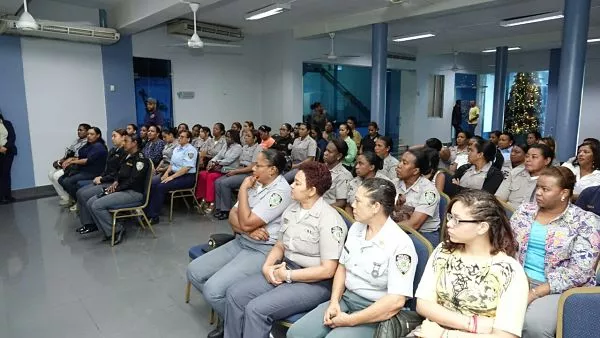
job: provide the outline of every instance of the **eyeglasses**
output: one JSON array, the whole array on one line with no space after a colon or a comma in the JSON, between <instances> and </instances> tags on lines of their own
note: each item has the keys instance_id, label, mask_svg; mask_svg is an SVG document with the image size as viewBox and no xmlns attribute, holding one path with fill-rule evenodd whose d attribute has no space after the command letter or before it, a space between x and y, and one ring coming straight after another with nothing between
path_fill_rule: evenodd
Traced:
<instances>
[{"instance_id":1,"label":"eyeglasses","mask_svg":"<svg viewBox=\"0 0 600 338\"><path fill-rule=\"evenodd\" d=\"M273 165L267 165L255 164L255 167L259 168L266 167L270 167Z\"/></svg>"},{"instance_id":2,"label":"eyeglasses","mask_svg":"<svg viewBox=\"0 0 600 338\"><path fill-rule=\"evenodd\" d=\"M446 218L447 224L452 223L456 225L460 225L463 223L478 223L483 221L481 220L460 220L455 218L451 213L447 213L446 216Z\"/></svg>"}]
</instances>

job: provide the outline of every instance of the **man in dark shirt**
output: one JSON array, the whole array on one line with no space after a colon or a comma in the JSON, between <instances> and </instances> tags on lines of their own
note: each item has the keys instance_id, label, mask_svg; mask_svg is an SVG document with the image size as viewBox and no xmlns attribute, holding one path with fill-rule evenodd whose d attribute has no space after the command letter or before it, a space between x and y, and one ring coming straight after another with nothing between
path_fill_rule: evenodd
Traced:
<instances>
[{"instance_id":1,"label":"man in dark shirt","mask_svg":"<svg viewBox=\"0 0 600 338\"><path fill-rule=\"evenodd\" d=\"M164 120L158 108L157 100L153 98L148 98L146 101L146 110L147 112L144 121L145 126L146 125L152 124L163 127Z\"/></svg>"},{"instance_id":2,"label":"man in dark shirt","mask_svg":"<svg viewBox=\"0 0 600 338\"><path fill-rule=\"evenodd\" d=\"M114 209L137 206L143 203L144 195L148 181L148 170L150 170L150 162L143 154L140 150L141 139L136 135L126 135L124 143L124 148L128 155L124 161L122 161L115 181L100 194L92 197L86 202L86 208L88 208L93 224L84 225L84 229L79 232L85 234L101 229L105 236L105 240L110 240L112 233L112 216L109 210ZM120 244L124 237L125 229L121 224L117 224L114 245ZM89 222L89 220L82 220L82 222Z\"/></svg>"},{"instance_id":3,"label":"man in dark shirt","mask_svg":"<svg viewBox=\"0 0 600 338\"><path fill-rule=\"evenodd\" d=\"M577 200L575 204L579 207L585 210L597 214L595 215L600 215L600 186L594 186L586 188L582 191Z\"/></svg>"},{"instance_id":4,"label":"man in dark shirt","mask_svg":"<svg viewBox=\"0 0 600 338\"><path fill-rule=\"evenodd\" d=\"M14 200L11 190L11 170L14 157L17 153L17 149L15 144L16 138L14 128L11 122L7 120L0 114L0 123L6 132L0 145L0 204L5 204L12 203Z\"/></svg>"}]
</instances>

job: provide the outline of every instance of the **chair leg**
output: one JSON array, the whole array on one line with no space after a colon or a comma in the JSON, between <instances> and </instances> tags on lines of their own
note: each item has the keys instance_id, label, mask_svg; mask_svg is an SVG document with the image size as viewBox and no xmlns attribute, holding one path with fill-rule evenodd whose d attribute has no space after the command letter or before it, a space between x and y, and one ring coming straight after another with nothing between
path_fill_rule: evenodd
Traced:
<instances>
[{"instance_id":1,"label":"chair leg","mask_svg":"<svg viewBox=\"0 0 600 338\"><path fill-rule=\"evenodd\" d=\"M112 229L111 242L111 246L115 247L114 246L115 239L116 223L116 213L113 214L112 225Z\"/></svg>"},{"instance_id":2,"label":"chair leg","mask_svg":"<svg viewBox=\"0 0 600 338\"><path fill-rule=\"evenodd\" d=\"M142 219L142 215L141 215L138 210L138 212L136 212L136 220L137 218L139 225L140 223L141 228L145 230L146 228L146 227Z\"/></svg>"},{"instance_id":3,"label":"chair leg","mask_svg":"<svg viewBox=\"0 0 600 338\"><path fill-rule=\"evenodd\" d=\"M209 323L211 325L213 325L215 322L215 314L214 309L211 308Z\"/></svg>"},{"instance_id":4,"label":"chair leg","mask_svg":"<svg viewBox=\"0 0 600 338\"><path fill-rule=\"evenodd\" d=\"M190 299L191 287L191 282L188 281L185 290L185 303L189 303Z\"/></svg>"},{"instance_id":5,"label":"chair leg","mask_svg":"<svg viewBox=\"0 0 600 338\"><path fill-rule=\"evenodd\" d=\"M187 201L186 197L184 197L182 198L189 212L190 209L190 206L188 202Z\"/></svg>"},{"instance_id":6,"label":"chair leg","mask_svg":"<svg viewBox=\"0 0 600 338\"><path fill-rule=\"evenodd\" d=\"M172 222L173 209L174 195L175 194L171 193L170 205L169 222Z\"/></svg>"},{"instance_id":7,"label":"chair leg","mask_svg":"<svg viewBox=\"0 0 600 338\"><path fill-rule=\"evenodd\" d=\"M155 239L157 237L151 224L147 218L147 217L143 211L141 211L143 217L147 225L152 233Z\"/></svg>"}]
</instances>

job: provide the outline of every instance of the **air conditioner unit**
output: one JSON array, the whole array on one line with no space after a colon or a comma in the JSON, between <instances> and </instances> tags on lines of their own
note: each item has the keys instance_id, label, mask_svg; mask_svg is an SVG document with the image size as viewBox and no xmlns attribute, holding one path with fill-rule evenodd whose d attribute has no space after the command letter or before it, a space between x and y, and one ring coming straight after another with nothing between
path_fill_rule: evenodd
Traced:
<instances>
[{"instance_id":1,"label":"air conditioner unit","mask_svg":"<svg viewBox=\"0 0 600 338\"><path fill-rule=\"evenodd\" d=\"M233 27L197 22L197 33L201 39L202 38L218 41L229 42L236 42L241 41L245 38L241 30L241 29ZM194 33L194 25L193 20L181 19L177 19L167 23L167 32L170 34L175 34L184 35L188 37L192 36Z\"/></svg>"},{"instance_id":2,"label":"air conditioner unit","mask_svg":"<svg viewBox=\"0 0 600 338\"><path fill-rule=\"evenodd\" d=\"M4 17L0 19L0 34L4 34L62 40L77 42L108 45L116 43L120 40L120 34L115 29L89 26L76 24L72 23L37 20L39 27L37 30L21 30L16 27L16 23L19 19L15 17Z\"/></svg>"},{"instance_id":3,"label":"air conditioner unit","mask_svg":"<svg viewBox=\"0 0 600 338\"><path fill-rule=\"evenodd\" d=\"M409 61L416 61L416 56L408 54L398 53L392 52L388 52L388 53L387 57L390 59L402 60Z\"/></svg>"}]
</instances>

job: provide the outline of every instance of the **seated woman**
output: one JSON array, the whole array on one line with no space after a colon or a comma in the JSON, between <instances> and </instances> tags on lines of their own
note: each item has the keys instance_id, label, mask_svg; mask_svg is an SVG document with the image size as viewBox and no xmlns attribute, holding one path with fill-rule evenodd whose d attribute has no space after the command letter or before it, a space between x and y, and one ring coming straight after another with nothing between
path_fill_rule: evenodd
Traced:
<instances>
[{"instance_id":1,"label":"seated woman","mask_svg":"<svg viewBox=\"0 0 600 338\"><path fill-rule=\"evenodd\" d=\"M514 144L510 155L510 160L511 168L513 169L524 165L526 157L526 155L528 151L530 146L526 144Z\"/></svg>"},{"instance_id":2,"label":"seated woman","mask_svg":"<svg viewBox=\"0 0 600 338\"><path fill-rule=\"evenodd\" d=\"M260 271L266 257L278 239L282 220L282 214L291 202L291 189L289 185L281 175L286 165L286 160L283 153L271 149L262 151L259 155L251 176L246 177L239 190L238 201L231 211L229 220L233 231L236 235L235 239L197 258L189 264L187 272L188 279L194 287L201 291L205 299L220 317L224 318L227 304L226 295L228 289L234 284ZM221 320L216 328L209 337L217 337L223 334L223 326Z\"/></svg>"},{"instance_id":3,"label":"seated woman","mask_svg":"<svg viewBox=\"0 0 600 338\"><path fill-rule=\"evenodd\" d=\"M162 159L156 168L155 171L156 174L162 174L168 169L172 155L173 155L173 150L178 146L178 142L175 137L177 134L177 130L169 128L165 128L162 133L163 139L165 141L165 145L163 149L163 157Z\"/></svg>"},{"instance_id":4,"label":"seated woman","mask_svg":"<svg viewBox=\"0 0 600 338\"><path fill-rule=\"evenodd\" d=\"M200 129L202 128L202 125L198 124L194 124L191 130L192 134L192 146L193 144L193 143L199 136ZM163 135L164 137L164 134Z\"/></svg>"},{"instance_id":5,"label":"seated woman","mask_svg":"<svg viewBox=\"0 0 600 338\"><path fill-rule=\"evenodd\" d=\"M413 283L417 262L417 257L413 243L407 234L399 228L389 216L394 208L395 190L393 183L388 180L380 178L366 179L358 189L353 207L353 213L356 221L349 230L346 242L334 277L330 301L320 305L296 322L287 332L288 338L305 337L372 337L378 323L394 316L402 309L407 298L413 297Z\"/></svg>"},{"instance_id":6,"label":"seated woman","mask_svg":"<svg viewBox=\"0 0 600 338\"><path fill-rule=\"evenodd\" d=\"M443 193L446 179L446 171L439 169L440 160L439 155L439 151L430 147L426 146L423 150L426 154L429 159L430 164L430 168L428 172L424 176L432 182L435 186L438 191Z\"/></svg>"},{"instance_id":7,"label":"seated woman","mask_svg":"<svg viewBox=\"0 0 600 338\"><path fill-rule=\"evenodd\" d=\"M353 212L352 205L355 199L355 195L360 185L367 179L376 177L390 180L381 170L383 165L383 160L373 152L369 151L366 151L357 156L356 171L357 176L348 182L348 190L345 209L351 216Z\"/></svg>"},{"instance_id":8,"label":"seated woman","mask_svg":"<svg viewBox=\"0 0 600 338\"><path fill-rule=\"evenodd\" d=\"M340 139L334 139L328 143L324 156L324 162L328 167L331 173L332 179L332 183L331 187L323 196L323 198L328 204L342 208L345 208L348 195L348 182L353 179L352 174L342 165L342 161L346 155L348 150L347 143Z\"/></svg>"},{"instance_id":9,"label":"seated woman","mask_svg":"<svg viewBox=\"0 0 600 338\"><path fill-rule=\"evenodd\" d=\"M548 146L552 151L555 155L555 156L551 164L553 166L560 166L560 163L557 158L556 153L556 144L555 140L551 137L543 137L537 142L540 144L544 144Z\"/></svg>"},{"instance_id":10,"label":"seated woman","mask_svg":"<svg viewBox=\"0 0 600 338\"><path fill-rule=\"evenodd\" d=\"M292 127L289 123L285 123L281 125L279 131L279 135L275 139L275 144L271 148L285 153L289 156L291 152L292 142L293 144L294 140L291 135Z\"/></svg>"},{"instance_id":11,"label":"seated woman","mask_svg":"<svg viewBox=\"0 0 600 338\"><path fill-rule=\"evenodd\" d=\"M294 314L309 311L330 298L331 292L331 281L336 271L347 233L347 227L338 212L323 201L322 196L331 186L331 176L326 165L318 162L308 162L301 165L292 186L292 202L282 215L283 223L277 240L263 264L262 271L240 281L229 288L227 292L227 303L225 315L225 337L268 337L274 321L283 319Z\"/></svg>"},{"instance_id":12,"label":"seated woman","mask_svg":"<svg viewBox=\"0 0 600 338\"><path fill-rule=\"evenodd\" d=\"M78 152L78 158L73 158L66 160L63 164L65 174L59 178L58 182L69 195L72 201L76 201L76 193L78 189L78 181L92 180L104 171L108 154L105 142L102 138L101 130L97 127L92 127L87 132L87 142Z\"/></svg>"},{"instance_id":13,"label":"seated woman","mask_svg":"<svg viewBox=\"0 0 600 338\"><path fill-rule=\"evenodd\" d=\"M231 208L233 203L232 198L232 189L238 189L245 178L251 174L256 163L259 153L263 150L258 143L259 137L259 132L255 130L249 130L243 133L244 137L244 142L238 168L228 171L225 175L220 177L214 182L215 186L215 202L216 210L214 217L220 220L228 219Z\"/></svg>"},{"instance_id":14,"label":"seated woman","mask_svg":"<svg viewBox=\"0 0 600 338\"><path fill-rule=\"evenodd\" d=\"M358 152L357 145L353 138L353 133L354 133L346 123L342 123L339 127L339 135L340 139L347 143L348 148L348 152L344 158L342 163L346 169L350 172L354 171L354 167L357 153Z\"/></svg>"},{"instance_id":15,"label":"seated woman","mask_svg":"<svg viewBox=\"0 0 600 338\"><path fill-rule=\"evenodd\" d=\"M261 125L258 129L260 137L261 142L260 145L264 151L265 150L271 148L275 142L275 140L271 137L270 133L271 129L270 127L265 125Z\"/></svg>"},{"instance_id":16,"label":"seated woman","mask_svg":"<svg viewBox=\"0 0 600 338\"><path fill-rule=\"evenodd\" d=\"M226 147L222 148L220 152L209 161L205 171L201 171L198 175L198 180L196 188L195 196L200 202L204 213L210 213L214 210L215 192L215 186L214 182L220 177L226 174L226 173L239 167L240 159L242 152L242 147L240 144L239 133L230 130L225 133Z\"/></svg>"},{"instance_id":17,"label":"seated woman","mask_svg":"<svg viewBox=\"0 0 600 338\"><path fill-rule=\"evenodd\" d=\"M200 168L204 168L208 161L208 153L213 148L214 142L211 133L210 128L204 126L200 128L200 129L198 138L191 144L198 150L198 155L200 158Z\"/></svg>"},{"instance_id":18,"label":"seated woman","mask_svg":"<svg viewBox=\"0 0 600 338\"><path fill-rule=\"evenodd\" d=\"M146 214L152 224L159 223L159 217L161 209L163 205L166 193L173 190L192 188L195 182L197 158L198 154L196 149L189 143L191 139L191 131L183 131L179 133L179 145L174 149L169 166L165 172L161 175L157 175L153 176L148 205L145 211Z\"/></svg>"},{"instance_id":19,"label":"seated woman","mask_svg":"<svg viewBox=\"0 0 600 338\"><path fill-rule=\"evenodd\" d=\"M207 153L206 158L211 159L218 154L221 150L227 146L226 141L225 132L225 128L223 123L215 123L212 130L213 136L210 148L209 148ZM238 138L239 140L239 133Z\"/></svg>"},{"instance_id":20,"label":"seated woman","mask_svg":"<svg viewBox=\"0 0 600 338\"><path fill-rule=\"evenodd\" d=\"M333 122L329 121L327 121L325 125L325 129L322 136L325 140L329 142L330 141L333 139L337 138L337 136L335 132Z\"/></svg>"},{"instance_id":21,"label":"seated woman","mask_svg":"<svg viewBox=\"0 0 600 338\"><path fill-rule=\"evenodd\" d=\"M314 161L316 154L317 145L315 140L310 137L309 132L310 129L308 123L300 123L297 134L298 137L294 140L291 149L292 168L284 176L289 184L293 181L298 170L298 166L303 163Z\"/></svg>"},{"instance_id":22,"label":"seated woman","mask_svg":"<svg viewBox=\"0 0 600 338\"><path fill-rule=\"evenodd\" d=\"M325 140L322 136L322 133L318 126L313 126L311 129L310 134L311 138L312 138L316 141L317 147L320 151L318 156L315 160L319 162L322 162L323 155L326 147L329 141Z\"/></svg>"},{"instance_id":23,"label":"seated woman","mask_svg":"<svg viewBox=\"0 0 600 338\"><path fill-rule=\"evenodd\" d=\"M527 135L526 144L529 146L539 143L539 142L542 138L540 133L537 131L532 131L534 132L529 132Z\"/></svg>"},{"instance_id":24,"label":"seated woman","mask_svg":"<svg viewBox=\"0 0 600 338\"><path fill-rule=\"evenodd\" d=\"M390 137L386 136L380 136L375 142L375 153L383 160L383 164L382 173L389 179L393 181L397 179L396 172L396 168L399 162L391 153L393 146L393 141Z\"/></svg>"},{"instance_id":25,"label":"seated woman","mask_svg":"<svg viewBox=\"0 0 600 338\"><path fill-rule=\"evenodd\" d=\"M479 138L473 138L469 143L468 163L457 169L453 177L448 176L447 181L452 177L452 182L446 182L444 188L444 192L452 197L465 188L469 189L484 190L494 195L504 178L502 173L497 167L493 166L492 162L495 158L497 153L496 146L492 143Z\"/></svg>"},{"instance_id":26,"label":"seated woman","mask_svg":"<svg viewBox=\"0 0 600 338\"><path fill-rule=\"evenodd\" d=\"M159 137L160 130L158 126L154 125L149 125L147 129L147 141L144 146L143 153L146 157L152 161L156 168L163 157L163 150L165 146L165 142Z\"/></svg>"},{"instance_id":27,"label":"seated woman","mask_svg":"<svg viewBox=\"0 0 600 338\"><path fill-rule=\"evenodd\" d=\"M457 135L456 141L456 145L447 148L443 148L440 152L440 160L448 167L448 171L453 174L456 170L458 168L468 163L469 141L472 136L468 131L460 131Z\"/></svg>"},{"instance_id":28,"label":"seated woman","mask_svg":"<svg viewBox=\"0 0 600 338\"><path fill-rule=\"evenodd\" d=\"M423 175L429 171L429 158L423 150L415 149L409 149L403 154L396 170L398 179L396 186L398 197L392 219L397 222L419 231L423 236L429 240L434 247L439 243L440 233L439 234L440 220L439 209L440 195L435 186L431 181Z\"/></svg>"},{"instance_id":29,"label":"seated woman","mask_svg":"<svg viewBox=\"0 0 600 338\"><path fill-rule=\"evenodd\" d=\"M446 227L443 236L443 242L434 251L428 261L415 295L417 299L417 312L427 320L412 333L419 337L431 338L446 337L484 337L513 338L520 337L527 305L526 300L528 288L527 279L521 265L513 258L516 244L507 218L502 207L493 196L487 192L479 190L466 190L455 197L449 204Z\"/></svg>"},{"instance_id":30,"label":"seated woman","mask_svg":"<svg viewBox=\"0 0 600 338\"><path fill-rule=\"evenodd\" d=\"M514 144L514 137L512 133L508 132L502 132L498 139L497 145L497 149L500 153L503 159L503 164L500 168L506 176L512 168L511 165L511 156Z\"/></svg>"},{"instance_id":31,"label":"seated woman","mask_svg":"<svg viewBox=\"0 0 600 338\"><path fill-rule=\"evenodd\" d=\"M528 150L524 166L519 166L513 169L508 176L502 183L498 189L495 195L501 202L506 202L511 206L516 209L524 202L531 202L535 201L535 189L538 177L542 170L548 167L552 161L554 155L551 149L544 144L533 144ZM513 150L518 148L516 145Z\"/></svg>"},{"instance_id":32,"label":"seated woman","mask_svg":"<svg viewBox=\"0 0 600 338\"><path fill-rule=\"evenodd\" d=\"M588 187L600 185L600 149L596 143L592 142L584 142L577 148L577 157L573 161L564 163L563 166L571 170L576 178L576 183L573 192L575 200L583 190Z\"/></svg>"},{"instance_id":33,"label":"seated woman","mask_svg":"<svg viewBox=\"0 0 600 338\"><path fill-rule=\"evenodd\" d=\"M518 245L517 258L524 267L529 280L530 290L527 296L523 295L522 299L527 300L528 306L522 338L539 337L554 337L557 320L558 301L562 293L572 288L595 285L595 269L600 252L600 223L596 215L585 211L570 203L575 185L575 175L565 167L551 167L545 169L540 173L535 194L537 203L524 203L512 216L511 223Z\"/></svg>"},{"instance_id":34,"label":"seated woman","mask_svg":"<svg viewBox=\"0 0 600 338\"><path fill-rule=\"evenodd\" d=\"M188 124L184 123L180 123L177 128L177 132L178 134L183 131L189 131L189 127ZM192 136L191 133L190 136Z\"/></svg>"}]
</instances>

